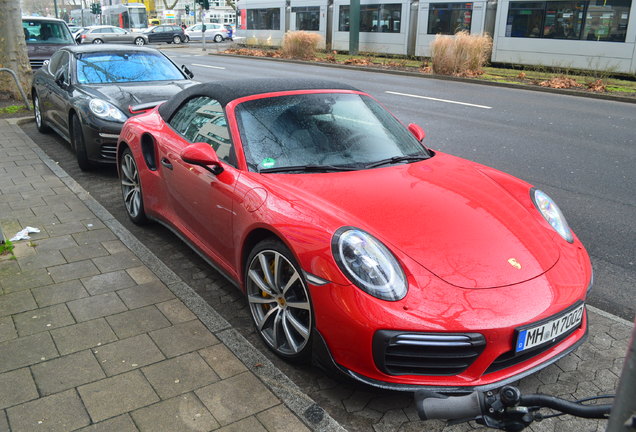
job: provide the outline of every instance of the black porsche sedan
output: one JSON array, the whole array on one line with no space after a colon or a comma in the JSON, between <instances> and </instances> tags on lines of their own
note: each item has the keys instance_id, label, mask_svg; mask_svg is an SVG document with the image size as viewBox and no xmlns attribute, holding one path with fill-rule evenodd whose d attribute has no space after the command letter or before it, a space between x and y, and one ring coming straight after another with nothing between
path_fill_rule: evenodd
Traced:
<instances>
[{"instance_id":1,"label":"black porsche sedan","mask_svg":"<svg viewBox=\"0 0 636 432\"><path fill-rule=\"evenodd\" d=\"M197 83L192 79L192 73L185 67L180 68L158 50L142 47L92 45L88 46L72 46L61 49L54 54L49 63L34 73L32 92L35 119L38 130L43 133L52 129L70 143L76 154L80 169L87 170L95 163L114 163L117 140L122 127L127 118L145 111L166 100L183 89Z\"/></svg>"}]
</instances>

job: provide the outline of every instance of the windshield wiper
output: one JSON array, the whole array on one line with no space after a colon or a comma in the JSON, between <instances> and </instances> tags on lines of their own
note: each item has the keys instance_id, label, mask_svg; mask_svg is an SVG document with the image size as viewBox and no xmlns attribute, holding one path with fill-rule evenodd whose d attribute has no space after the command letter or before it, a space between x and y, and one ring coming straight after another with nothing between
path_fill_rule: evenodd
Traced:
<instances>
[{"instance_id":1,"label":"windshield wiper","mask_svg":"<svg viewBox=\"0 0 636 432\"><path fill-rule=\"evenodd\" d=\"M401 162L412 162L424 160L431 158L427 155L404 155L402 156L396 156L389 158L385 159L365 165L367 169L390 164Z\"/></svg>"},{"instance_id":2,"label":"windshield wiper","mask_svg":"<svg viewBox=\"0 0 636 432\"><path fill-rule=\"evenodd\" d=\"M320 165L308 164L310 165L285 166L259 169L258 172L261 173L267 173L290 172L296 171L307 172L319 172L342 171L353 171L359 169L354 167L348 166Z\"/></svg>"}]
</instances>

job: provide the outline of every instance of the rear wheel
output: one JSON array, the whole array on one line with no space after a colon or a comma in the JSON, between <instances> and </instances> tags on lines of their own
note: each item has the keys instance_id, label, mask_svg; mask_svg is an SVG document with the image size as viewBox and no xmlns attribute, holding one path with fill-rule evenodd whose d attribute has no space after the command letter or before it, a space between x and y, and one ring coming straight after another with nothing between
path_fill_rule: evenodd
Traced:
<instances>
[{"instance_id":1,"label":"rear wheel","mask_svg":"<svg viewBox=\"0 0 636 432\"><path fill-rule=\"evenodd\" d=\"M90 169L92 165L88 159L85 140L82 127L79 118L76 114L73 114L71 120L71 125L72 129L71 133L72 139L72 144L75 151L78 164L81 170L85 171Z\"/></svg>"},{"instance_id":2,"label":"rear wheel","mask_svg":"<svg viewBox=\"0 0 636 432\"><path fill-rule=\"evenodd\" d=\"M185 38L185 42L188 43L190 42L190 37L186 35Z\"/></svg>"},{"instance_id":3,"label":"rear wheel","mask_svg":"<svg viewBox=\"0 0 636 432\"><path fill-rule=\"evenodd\" d=\"M223 41L223 36L219 34L218 34L214 36L214 42L218 43Z\"/></svg>"},{"instance_id":4,"label":"rear wheel","mask_svg":"<svg viewBox=\"0 0 636 432\"><path fill-rule=\"evenodd\" d=\"M134 40L135 45L141 46L145 45L145 42L144 38L140 37L139 37Z\"/></svg>"},{"instance_id":5,"label":"rear wheel","mask_svg":"<svg viewBox=\"0 0 636 432\"><path fill-rule=\"evenodd\" d=\"M143 201L142 191L138 168L130 149L126 148L123 152L119 163L122 194L127 214L134 224L143 224L147 222Z\"/></svg>"},{"instance_id":6,"label":"rear wheel","mask_svg":"<svg viewBox=\"0 0 636 432\"><path fill-rule=\"evenodd\" d=\"M96 44L103 44L103 41L100 39L96 39L91 43Z\"/></svg>"},{"instance_id":7,"label":"rear wheel","mask_svg":"<svg viewBox=\"0 0 636 432\"><path fill-rule=\"evenodd\" d=\"M181 43L181 38L177 35L175 35L172 40L172 41L174 44L178 44Z\"/></svg>"},{"instance_id":8,"label":"rear wheel","mask_svg":"<svg viewBox=\"0 0 636 432\"><path fill-rule=\"evenodd\" d=\"M250 311L257 330L269 348L282 358L292 361L304 361L308 359L311 351L311 334L313 326L313 311L308 289L301 270L288 248L281 241L270 239L258 243L248 257L245 278L246 290Z\"/></svg>"},{"instance_id":9,"label":"rear wheel","mask_svg":"<svg viewBox=\"0 0 636 432\"><path fill-rule=\"evenodd\" d=\"M40 104L40 100L37 93L33 92L33 98L34 116L37 128L40 133L45 133L51 130L45 123L42 113Z\"/></svg>"}]
</instances>

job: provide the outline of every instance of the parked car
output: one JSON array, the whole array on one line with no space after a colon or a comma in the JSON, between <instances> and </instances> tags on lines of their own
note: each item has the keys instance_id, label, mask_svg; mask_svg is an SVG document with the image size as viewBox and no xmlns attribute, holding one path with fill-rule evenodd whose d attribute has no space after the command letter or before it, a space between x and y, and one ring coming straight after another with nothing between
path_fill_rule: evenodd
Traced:
<instances>
[{"instance_id":1,"label":"parked car","mask_svg":"<svg viewBox=\"0 0 636 432\"><path fill-rule=\"evenodd\" d=\"M244 292L257 331L268 348L284 359L300 361L309 357L363 383L389 389L412 390L423 385L451 391L493 388L528 375L565 356L583 342L588 330L584 303L593 279L589 256L554 202L543 192L514 177L491 168L430 149L423 144L424 129L412 123L407 128L371 96L352 87L324 81L277 79L207 83L190 87L151 111L129 119L122 128L116 152L125 208L134 223L157 220L174 230Z\"/></svg>"},{"instance_id":2,"label":"parked car","mask_svg":"<svg viewBox=\"0 0 636 432\"><path fill-rule=\"evenodd\" d=\"M73 24L68 24L68 27L72 34L76 33L77 32L83 28L82 26L72 25Z\"/></svg>"},{"instance_id":3,"label":"parked car","mask_svg":"<svg viewBox=\"0 0 636 432\"><path fill-rule=\"evenodd\" d=\"M142 47L114 45L105 46L91 45L65 47L54 54L48 66L42 68L34 74L32 92L35 119L38 130L45 133L51 128L70 143L76 154L80 168L87 169L95 162L114 163L117 138L126 119L166 100L175 94L193 84L192 75L186 68L180 69L169 59L158 50Z\"/></svg>"},{"instance_id":4,"label":"parked car","mask_svg":"<svg viewBox=\"0 0 636 432\"><path fill-rule=\"evenodd\" d=\"M30 64L32 69L37 69L42 67L45 61L49 60L56 51L63 47L76 44L67 25L63 20L53 18L37 17L22 17L22 23L24 35L26 42Z\"/></svg>"},{"instance_id":5,"label":"parked car","mask_svg":"<svg viewBox=\"0 0 636 432\"><path fill-rule=\"evenodd\" d=\"M102 26L94 26L90 27L79 36L81 44L91 43L95 44L110 43L134 43L135 45L142 46L148 43L148 36L139 32L132 32L113 26L106 25Z\"/></svg>"},{"instance_id":6,"label":"parked car","mask_svg":"<svg viewBox=\"0 0 636 432\"><path fill-rule=\"evenodd\" d=\"M142 33L147 36L149 42L164 42L178 44L187 41L184 31L180 26L176 25L159 25L154 27L149 28Z\"/></svg>"},{"instance_id":7,"label":"parked car","mask_svg":"<svg viewBox=\"0 0 636 432\"><path fill-rule=\"evenodd\" d=\"M76 30L72 32L72 35L77 44L80 44L81 42L81 35L90 29L90 27L81 27Z\"/></svg>"},{"instance_id":8,"label":"parked car","mask_svg":"<svg viewBox=\"0 0 636 432\"><path fill-rule=\"evenodd\" d=\"M205 35L205 40L208 41L221 42L228 38L228 30L224 25L220 24L210 23L212 24L205 24L206 28ZM200 41L203 39L202 24L195 24L185 29L186 37L188 41Z\"/></svg>"}]
</instances>

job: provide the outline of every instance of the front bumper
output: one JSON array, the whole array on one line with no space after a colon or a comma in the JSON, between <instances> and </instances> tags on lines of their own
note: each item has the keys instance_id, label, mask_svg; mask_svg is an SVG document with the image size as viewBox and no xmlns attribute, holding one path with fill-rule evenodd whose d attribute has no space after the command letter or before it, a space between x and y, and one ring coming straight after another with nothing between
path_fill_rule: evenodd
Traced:
<instances>
[{"instance_id":1,"label":"front bumper","mask_svg":"<svg viewBox=\"0 0 636 432\"><path fill-rule=\"evenodd\" d=\"M93 162L105 163L110 164L116 163L116 153L117 143L123 124L105 121L95 118L91 118L84 124L83 129L88 159Z\"/></svg>"}]
</instances>

